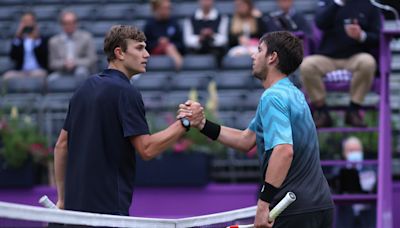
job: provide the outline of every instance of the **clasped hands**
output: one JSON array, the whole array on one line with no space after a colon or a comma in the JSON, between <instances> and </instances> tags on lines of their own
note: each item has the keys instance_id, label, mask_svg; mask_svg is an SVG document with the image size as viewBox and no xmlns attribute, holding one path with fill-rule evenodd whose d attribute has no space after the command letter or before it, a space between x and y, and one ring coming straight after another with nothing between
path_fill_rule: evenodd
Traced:
<instances>
[{"instance_id":1,"label":"clasped hands","mask_svg":"<svg viewBox=\"0 0 400 228\"><path fill-rule=\"evenodd\" d=\"M206 120L204 112L204 108L202 107L200 103L193 101L189 100L184 103L185 104L180 104L179 107L177 114L177 119L179 119L185 117L189 119L191 123L191 126L199 129L200 131L204 127Z\"/></svg>"}]
</instances>

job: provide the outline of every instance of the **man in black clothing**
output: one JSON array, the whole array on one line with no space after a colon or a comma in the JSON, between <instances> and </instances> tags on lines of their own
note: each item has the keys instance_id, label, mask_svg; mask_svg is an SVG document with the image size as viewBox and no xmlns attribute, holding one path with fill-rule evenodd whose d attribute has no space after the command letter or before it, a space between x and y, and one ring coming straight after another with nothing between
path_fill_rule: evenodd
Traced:
<instances>
[{"instance_id":1,"label":"man in black clothing","mask_svg":"<svg viewBox=\"0 0 400 228\"><path fill-rule=\"evenodd\" d=\"M311 35L311 28L304 15L293 7L293 0L277 0L277 2L279 9L268 14L265 18L267 28L268 32L277 31L283 31L302 32L306 35Z\"/></svg>"},{"instance_id":2,"label":"man in black clothing","mask_svg":"<svg viewBox=\"0 0 400 228\"><path fill-rule=\"evenodd\" d=\"M71 99L66 119L58 139L55 150L55 169L58 197L57 207L70 210L120 215L128 215L132 199L134 181L135 177L135 151L145 160L152 159L176 142L190 127L190 122L185 118L178 120L166 129L153 135L150 134L145 116L145 110L140 92L135 87L130 85L129 79L136 74L145 72L149 54L146 49L145 37L144 33L130 26L117 25L112 27L105 37L104 48L109 64L108 69L87 79L75 93ZM197 122L192 122L192 126L197 126ZM199 116L202 112L196 112Z\"/></svg>"},{"instance_id":3,"label":"man in black clothing","mask_svg":"<svg viewBox=\"0 0 400 228\"><path fill-rule=\"evenodd\" d=\"M38 26L36 21L36 17L34 13L30 12L27 12L22 15L21 20L16 33L15 37L12 42L10 53L10 58L14 61L15 65L14 69L7 72L3 75L4 79L18 78L25 77L44 77L47 75L48 61L48 53L47 38L40 35Z\"/></svg>"},{"instance_id":4,"label":"man in black clothing","mask_svg":"<svg viewBox=\"0 0 400 228\"><path fill-rule=\"evenodd\" d=\"M147 38L148 49L151 55L166 55L172 58L175 64L175 69L180 70L184 61L182 56L185 52L185 48L183 40L183 35L181 27L179 23L176 19L171 16L171 9L172 5L170 0L151 0L150 2L151 6L154 16L153 18L148 18L144 26L144 32Z\"/></svg>"},{"instance_id":5,"label":"man in black clothing","mask_svg":"<svg viewBox=\"0 0 400 228\"><path fill-rule=\"evenodd\" d=\"M378 47L381 24L381 19L379 10L368 1L362 0L324 0L320 2L320 7L316 14L316 25L323 33L321 42L318 49L317 55L313 55L305 58L300 68L303 81L306 91L310 98L315 109L314 118L317 127L328 127L332 125L332 121L329 115L325 101L326 93L322 79L326 73L340 69L345 69L352 73L352 76L350 89L351 101L346 114L345 122L350 125L358 127L366 127L359 112L364 99L372 84L376 69L376 62L371 52Z\"/></svg>"}]
</instances>

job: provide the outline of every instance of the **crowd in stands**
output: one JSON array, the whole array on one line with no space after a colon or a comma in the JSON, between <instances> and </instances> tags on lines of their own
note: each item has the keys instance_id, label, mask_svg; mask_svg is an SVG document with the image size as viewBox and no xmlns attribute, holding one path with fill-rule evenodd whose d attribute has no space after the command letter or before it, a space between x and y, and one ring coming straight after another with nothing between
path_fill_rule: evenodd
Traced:
<instances>
[{"instance_id":1,"label":"crowd in stands","mask_svg":"<svg viewBox=\"0 0 400 228\"><path fill-rule=\"evenodd\" d=\"M220 66L223 56L250 56L257 51L258 39L266 32L285 30L303 33L303 38L314 41L315 53L305 58L301 66L299 76L311 101L316 127L328 127L333 125L325 100L326 94L323 79L328 72L344 69L352 74L350 91L351 99L346 117L346 123L353 126L365 127L360 112L363 100L370 88L376 73L376 60L373 53L377 49L381 23L379 10L363 0L321 0L315 16L315 22L308 21L303 13L294 8L294 0L276 0L279 9L266 14L257 9L251 0L235 0L232 15L224 15L214 5L214 0L198 0L198 7L191 17L180 20L173 18L171 12L172 2L168 0L151 0L152 17L146 20L143 29L147 38L147 48L151 55L167 55L173 60L177 71L182 69L184 55L189 54L213 54ZM11 44L10 58L15 62L15 68L4 73L3 79L27 77L47 77L51 80L61 77L74 77L80 80L95 72L97 59L94 39L89 32L78 29L78 16L71 10L66 10L61 12L58 20L63 31L50 38L41 36L34 14L30 12L24 13Z\"/></svg>"}]
</instances>

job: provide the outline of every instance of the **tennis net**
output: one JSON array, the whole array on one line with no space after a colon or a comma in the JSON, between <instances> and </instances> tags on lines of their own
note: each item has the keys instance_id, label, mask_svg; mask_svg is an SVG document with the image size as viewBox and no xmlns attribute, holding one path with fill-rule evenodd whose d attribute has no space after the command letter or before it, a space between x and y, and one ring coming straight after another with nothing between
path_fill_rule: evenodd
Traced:
<instances>
[{"instance_id":1,"label":"tennis net","mask_svg":"<svg viewBox=\"0 0 400 228\"><path fill-rule=\"evenodd\" d=\"M256 206L230 211L200 216L177 219L166 219L146 218L110 215L82 212L59 210L4 202L0 202L0 227L8 228L31 227L29 228L44 227L122 227L126 228L143 227L172 228L195 227L218 228L233 225L252 224L255 215Z\"/></svg>"}]
</instances>

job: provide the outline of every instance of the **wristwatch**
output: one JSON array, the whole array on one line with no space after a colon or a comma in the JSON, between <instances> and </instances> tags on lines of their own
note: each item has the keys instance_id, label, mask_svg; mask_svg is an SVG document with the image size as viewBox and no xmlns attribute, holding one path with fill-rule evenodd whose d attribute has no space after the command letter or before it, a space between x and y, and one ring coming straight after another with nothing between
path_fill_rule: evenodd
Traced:
<instances>
[{"instance_id":1,"label":"wristwatch","mask_svg":"<svg viewBox=\"0 0 400 228\"><path fill-rule=\"evenodd\" d=\"M181 118L180 119L182 125L186 130L187 131L191 130L190 129L191 123L189 119L185 117Z\"/></svg>"}]
</instances>

